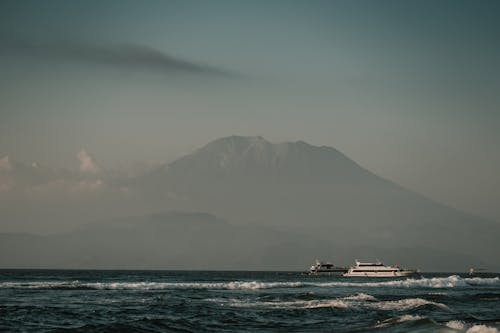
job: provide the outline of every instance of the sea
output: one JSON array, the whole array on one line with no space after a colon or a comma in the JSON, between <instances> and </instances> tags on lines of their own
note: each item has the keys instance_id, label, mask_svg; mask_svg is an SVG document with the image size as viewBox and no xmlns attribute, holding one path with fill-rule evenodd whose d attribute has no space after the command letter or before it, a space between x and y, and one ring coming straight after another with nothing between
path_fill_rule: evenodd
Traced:
<instances>
[{"instance_id":1,"label":"sea","mask_svg":"<svg viewBox=\"0 0 500 333\"><path fill-rule=\"evenodd\" d=\"M477 276L450 273L444 274L425 273L418 277L397 279L365 278L352 278L329 276L310 276L300 272L194 271L28 270L0 270L0 331L5 332L448 332L491 333L500 331L500 280L498 274L485 274Z\"/></svg>"}]
</instances>

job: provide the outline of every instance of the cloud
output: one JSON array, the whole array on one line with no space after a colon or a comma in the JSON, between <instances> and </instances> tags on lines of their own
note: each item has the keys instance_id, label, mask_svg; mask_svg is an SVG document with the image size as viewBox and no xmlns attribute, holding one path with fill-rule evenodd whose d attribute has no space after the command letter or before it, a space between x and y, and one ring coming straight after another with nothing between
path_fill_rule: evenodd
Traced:
<instances>
[{"instance_id":1,"label":"cloud","mask_svg":"<svg viewBox=\"0 0 500 333\"><path fill-rule=\"evenodd\" d=\"M9 159L9 156L6 156L1 159L0 160L0 171L10 171L12 169L12 165Z\"/></svg>"},{"instance_id":2,"label":"cloud","mask_svg":"<svg viewBox=\"0 0 500 333\"><path fill-rule=\"evenodd\" d=\"M78 158L80 162L80 166L79 168L82 173L88 174L92 174L94 175L100 173L101 169L91 156L87 153L85 149L83 149L78 152L77 157Z\"/></svg>"},{"instance_id":3,"label":"cloud","mask_svg":"<svg viewBox=\"0 0 500 333\"><path fill-rule=\"evenodd\" d=\"M127 68L150 70L170 75L179 74L185 74L209 76L218 76L225 77L234 76L230 72L206 65L196 63L171 56L156 49L136 44L124 44L106 45L93 43L73 41L43 42L36 42L24 40L9 40L0 41L0 55L24 56L59 61L67 61L90 64L97 64Z\"/></svg>"},{"instance_id":4,"label":"cloud","mask_svg":"<svg viewBox=\"0 0 500 333\"><path fill-rule=\"evenodd\" d=\"M103 189L105 185L102 180L99 179L90 181L78 180L70 180L56 179L58 180L51 181L45 184L29 187L23 190L25 194L32 195L45 195L68 194L92 193Z\"/></svg>"},{"instance_id":5,"label":"cloud","mask_svg":"<svg viewBox=\"0 0 500 333\"><path fill-rule=\"evenodd\" d=\"M70 194L87 193L91 193L102 189L104 185L102 181L99 179L91 181L78 180L70 180L58 179L47 183L35 186L28 187L24 189L24 193L30 195L45 195Z\"/></svg>"},{"instance_id":6,"label":"cloud","mask_svg":"<svg viewBox=\"0 0 500 333\"><path fill-rule=\"evenodd\" d=\"M20 162L14 162L8 155L0 159L0 199L10 198L14 200L37 199L35 200L43 199L46 204L51 200L62 200L66 195L70 195L77 199L81 194L83 198L90 198L95 195L104 196L109 199L122 197L131 194L131 190L124 185L122 176L110 175L108 170L102 168L85 149L82 149L76 154L79 161L79 171L71 170L38 165L37 163L27 164ZM113 178L110 182L108 177Z\"/></svg>"}]
</instances>

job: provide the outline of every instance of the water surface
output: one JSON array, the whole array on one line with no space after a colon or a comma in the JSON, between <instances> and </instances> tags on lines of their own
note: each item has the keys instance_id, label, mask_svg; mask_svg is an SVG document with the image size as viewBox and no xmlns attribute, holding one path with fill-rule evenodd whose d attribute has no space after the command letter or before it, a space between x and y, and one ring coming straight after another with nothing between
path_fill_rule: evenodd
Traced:
<instances>
[{"instance_id":1,"label":"water surface","mask_svg":"<svg viewBox=\"0 0 500 333\"><path fill-rule=\"evenodd\" d=\"M421 277L398 279L349 278L326 276L309 276L295 272L218 272L196 271L116 271L12 270L0 270L0 331L27 332L288 332L497 332L500 327L500 280L497 273L475 277L456 274L425 274Z\"/></svg>"}]
</instances>

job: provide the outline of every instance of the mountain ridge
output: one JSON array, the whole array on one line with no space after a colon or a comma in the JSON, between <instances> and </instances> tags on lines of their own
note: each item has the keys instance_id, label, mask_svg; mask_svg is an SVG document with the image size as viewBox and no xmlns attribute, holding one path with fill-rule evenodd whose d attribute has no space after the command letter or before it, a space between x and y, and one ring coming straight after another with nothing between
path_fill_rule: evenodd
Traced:
<instances>
[{"instance_id":1,"label":"mountain ridge","mask_svg":"<svg viewBox=\"0 0 500 333\"><path fill-rule=\"evenodd\" d=\"M161 166L143 178L151 184L158 184L158 180L146 180L163 174L164 180L159 180L174 185L192 179L203 182L229 178L234 182L250 181L255 182L284 182L288 183L299 182L357 182L360 178L367 179L374 174L362 167L334 148L325 146L313 146L303 141L276 143L272 143L259 136L232 136L221 138L212 141L191 153Z\"/></svg>"}]
</instances>

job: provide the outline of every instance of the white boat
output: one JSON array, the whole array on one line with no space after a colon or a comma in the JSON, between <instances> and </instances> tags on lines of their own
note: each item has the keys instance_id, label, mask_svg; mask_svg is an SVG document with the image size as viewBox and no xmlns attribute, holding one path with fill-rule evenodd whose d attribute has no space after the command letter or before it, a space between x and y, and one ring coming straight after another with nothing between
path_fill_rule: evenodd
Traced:
<instances>
[{"instance_id":1,"label":"white boat","mask_svg":"<svg viewBox=\"0 0 500 333\"><path fill-rule=\"evenodd\" d=\"M487 269L481 268L470 268L469 271L469 275L479 275L490 274L490 273Z\"/></svg>"},{"instance_id":2,"label":"white boat","mask_svg":"<svg viewBox=\"0 0 500 333\"><path fill-rule=\"evenodd\" d=\"M341 275L347 272L347 268L343 267L336 266L332 263L328 262L323 262L316 260L316 263L310 267L310 274L337 274Z\"/></svg>"},{"instance_id":3,"label":"white boat","mask_svg":"<svg viewBox=\"0 0 500 333\"><path fill-rule=\"evenodd\" d=\"M397 265L391 266L385 266L382 262L378 261L374 262L363 262L356 260L356 265L349 268L349 270L343 276L350 277L403 277L412 276L418 274L418 270L409 270L401 268Z\"/></svg>"}]
</instances>

